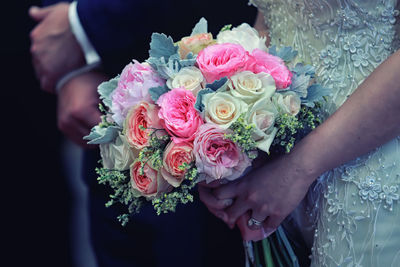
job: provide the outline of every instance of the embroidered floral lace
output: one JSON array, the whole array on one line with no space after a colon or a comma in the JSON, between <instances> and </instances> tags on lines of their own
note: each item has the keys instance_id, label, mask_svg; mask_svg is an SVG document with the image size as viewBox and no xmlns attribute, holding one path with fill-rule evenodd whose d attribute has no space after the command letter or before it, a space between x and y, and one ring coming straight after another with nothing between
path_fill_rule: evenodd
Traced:
<instances>
[{"instance_id":1,"label":"embroidered floral lace","mask_svg":"<svg viewBox=\"0 0 400 267\"><path fill-rule=\"evenodd\" d=\"M320 177L314 187L309 190L310 200L305 213L313 224L312 266L400 266L400 136L369 153L327 173ZM302 61L316 66L318 81L333 91L326 108L328 114L333 113L374 69L391 54L400 47L400 27L397 18L399 14L397 0L251 0L250 3L258 7L264 14L269 31L272 45L283 46L292 46L297 50ZM308 234L304 225L304 235Z\"/></svg>"}]
</instances>

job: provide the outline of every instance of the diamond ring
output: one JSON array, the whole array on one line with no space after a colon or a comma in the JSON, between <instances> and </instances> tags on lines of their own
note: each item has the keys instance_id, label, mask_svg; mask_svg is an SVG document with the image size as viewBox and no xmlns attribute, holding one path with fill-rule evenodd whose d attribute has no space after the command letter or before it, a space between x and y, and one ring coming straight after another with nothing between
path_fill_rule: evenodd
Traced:
<instances>
[{"instance_id":1,"label":"diamond ring","mask_svg":"<svg viewBox=\"0 0 400 267\"><path fill-rule=\"evenodd\" d=\"M249 226L253 226L253 225L258 227L262 225L262 222L259 221L253 218L251 218L250 220L249 218L248 225Z\"/></svg>"}]
</instances>

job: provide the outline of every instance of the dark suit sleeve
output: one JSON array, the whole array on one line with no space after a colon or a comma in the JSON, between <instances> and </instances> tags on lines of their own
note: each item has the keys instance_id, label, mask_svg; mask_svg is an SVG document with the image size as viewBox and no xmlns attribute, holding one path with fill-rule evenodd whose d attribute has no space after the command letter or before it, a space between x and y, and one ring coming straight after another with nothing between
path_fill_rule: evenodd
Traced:
<instances>
[{"instance_id":1,"label":"dark suit sleeve","mask_svg":"<svg viewBox=\"0 0 400 267\"><path fill-rule=\"evenodd\" d=\"M167 18L168 7L165 3L169 1L144 0L79 0L77 7L78 15L88 37L101 58L106 72L111 75L118 74L125 65L134 58L140 61L142 61L148 57L148 49L152 31L156 31L158 25Z\"/></svg>"}]
</instances>

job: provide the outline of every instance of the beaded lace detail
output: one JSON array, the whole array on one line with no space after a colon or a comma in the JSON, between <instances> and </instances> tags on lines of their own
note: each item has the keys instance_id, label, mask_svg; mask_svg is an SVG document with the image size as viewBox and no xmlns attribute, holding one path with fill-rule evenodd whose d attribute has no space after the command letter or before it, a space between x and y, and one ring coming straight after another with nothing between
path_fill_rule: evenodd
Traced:
<instances>
[{"instance_id":1,"label":"beaded lace detail","mask_svg":"<svg viewBox=\"0 0 400 267\"><path fill-rule=\"evenodd\" d=\"M349 97L358 86L379 64L400 47L399 25L397 18L399 14L397 0L249 0L263 12L268 26L272 45L281 46L292 46L299 51L299 59L314 66L317 71L317 78L323 85L332 89L332 94L326 106L327 113L331 114ZM324 174L310 191L316 201L309 205L308 215L316 220L312 260L312 266L398 266L400 257L400 136L388 143L355 160Z\"/></svg>"}]
</instances>

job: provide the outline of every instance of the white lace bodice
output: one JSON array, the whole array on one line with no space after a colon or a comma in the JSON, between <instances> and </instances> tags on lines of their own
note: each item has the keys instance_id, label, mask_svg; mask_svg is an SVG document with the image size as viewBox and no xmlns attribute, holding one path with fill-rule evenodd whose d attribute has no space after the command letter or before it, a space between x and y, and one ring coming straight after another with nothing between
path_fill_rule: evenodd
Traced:
<instances>
[{"instance_id":1,"label":"white lace bodice","mask_svg":"<svg viewBox=\"0 0 400 267\"><path fill-rule=\"evenodd\" d=\"M400 47L400 29L398 5L397 0L249 0L263 12L269 31L272 46L290 46L299 51L298 58L305 63L312 64L316 69L317 78L321 84L332 89L332 94L326 106L328 114L333 113L374 69L391 54ZM386 255L385 261L381 261L385 256L384 249L393 239L400 243L400 227L392 231L379 229L377 225L391 226L387 216L400 222L400 136L383 146L322 176L313 190L318 200L309 207L309 211L318 211L317 224L314 238L313 259L313 266L387 266L400 266L400 244L392 256ZM380 243L380 238L386 241Z\"/></svg>"},{"instance_id":2,"label":"white lace bodice","mask_svg":"<svg viewBox=\"0 0 400 267\"><path fill-rule=\"evenodd\" d=\"M367 76L385 59L399 47L399 36L395 31L400 31L400 27L396 19L399 13L395 8L397 0L287 0L251 0L264 14L269 31L272 45L281 46L285 45L295 47L299 52L299 58L306 63L310 63L317 68L317 74L321 82L325 85L335 86L332 102L340 106L366 76ZM334 107L330 107L330 112L334 111Z\"/></svg>"}]
</instances>

